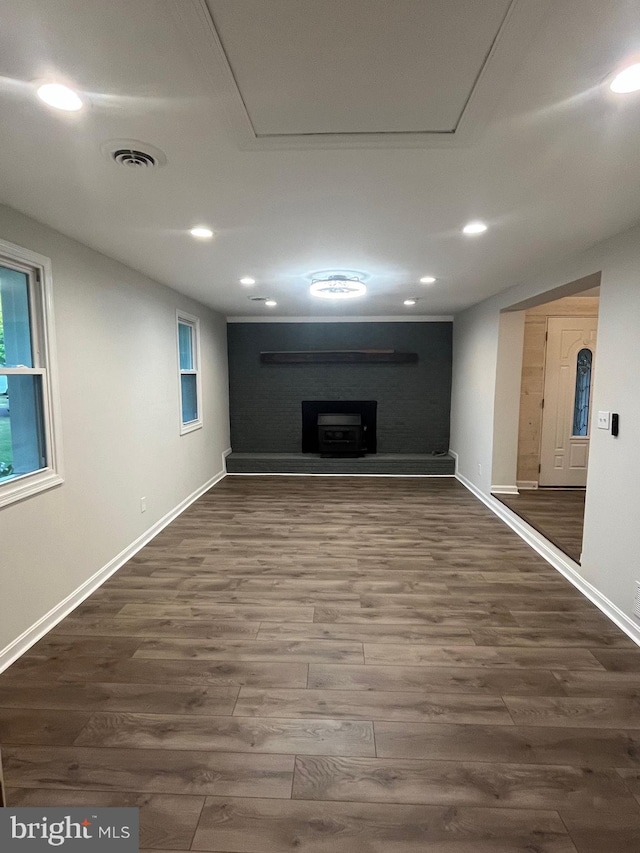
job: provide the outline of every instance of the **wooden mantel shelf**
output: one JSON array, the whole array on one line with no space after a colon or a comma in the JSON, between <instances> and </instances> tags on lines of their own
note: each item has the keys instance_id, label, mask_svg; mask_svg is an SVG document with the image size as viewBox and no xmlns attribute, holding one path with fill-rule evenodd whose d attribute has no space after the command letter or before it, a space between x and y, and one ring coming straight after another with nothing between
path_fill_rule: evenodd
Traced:
<instances>
[{"instance_id":1,"label":"wooden mantel shelf","mask_svg":"<svg viewBox=\"0 0 640 853\"><path fill-rule=\"evenodd\" d=\"M415 363L419 360L417 353L403 352L387 349L362 349L358 350L325 350L260 352L260 360L261 364L281 365L292 364L325 364L329 363L342 364L377 364L381 363L400 364Z\"/></svg>"}]
</instances>

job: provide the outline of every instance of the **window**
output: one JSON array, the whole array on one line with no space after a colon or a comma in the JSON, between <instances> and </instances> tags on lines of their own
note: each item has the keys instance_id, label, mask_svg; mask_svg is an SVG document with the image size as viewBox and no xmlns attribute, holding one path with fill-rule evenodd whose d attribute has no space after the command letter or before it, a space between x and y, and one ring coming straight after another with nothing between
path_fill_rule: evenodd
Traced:
<instances>
[{"instance_id":1,"label":"window","mask_svg":"<svg viewBox=\"0 0 640 853\"><path fill-rule=\"evenodd\" d=\"M202 427L201 402L199 324L198 318L182 313L178 313L177 318L178 361L179 371L181 423L181 435Z\"/></svg>"},{"instance_id":2,"label":"window","mask_svg":"<svg viewBox=\"0 0 640 853\"><path fill-rule=\"evenodd\" d=\"M590 349L584 348L577 354L573 426L572 434L576 437L588 437L592 364L592 353Z\"/></svg>"},{"instance_id":3,"label":"window","mask_svg":"<svg viewBox=\"0 0 640 853\"><path fill-rule=\"evenodd\" d=\"M61 451L55 430L58 406L54 390L54 355L50 265L47 259L0 240L0 507L62 482Z\"/></svg>"}]
</instances>

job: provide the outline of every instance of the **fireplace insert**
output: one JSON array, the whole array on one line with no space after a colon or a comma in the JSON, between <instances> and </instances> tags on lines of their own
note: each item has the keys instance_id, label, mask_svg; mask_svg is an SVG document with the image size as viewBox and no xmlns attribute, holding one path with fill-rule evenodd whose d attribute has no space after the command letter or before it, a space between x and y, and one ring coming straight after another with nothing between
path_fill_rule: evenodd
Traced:
<instances>
[{"instance_id":1,"label":"fireplace insert","mask_svg":"<svg viewBox=\"0 0 640 853\"><path fill-rule=\"evenodd\" d=\"M341 400L343 401L302 401L302 452L336 456L354 455L359 456L376 453L377 401Z\"/></svg>"},{"instance_id":2,"label":"fireplace insert","mask_svg":"<svg viewBox=\"0 0 640 853\"><path fill-rule=\"evenodd\" d=\"M322 457L347 456L357 457L364 455L363 431L360 414L328 413L318 415L318 444L320 453Z\"/></svg>"}]
</instances>

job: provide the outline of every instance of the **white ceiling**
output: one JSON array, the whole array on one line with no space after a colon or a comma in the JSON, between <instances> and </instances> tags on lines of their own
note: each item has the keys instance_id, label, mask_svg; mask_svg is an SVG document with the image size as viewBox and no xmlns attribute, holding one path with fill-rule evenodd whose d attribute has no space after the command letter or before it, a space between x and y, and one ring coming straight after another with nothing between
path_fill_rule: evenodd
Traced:
<instances>
[{"instance_id":1,"label":"white ceiling","mask_svg":"<svg viewBox=\"0 0 640 853\"><path fill-rule=\"evenodd\" d=\"M399 7L385 0L351 0L347 2L308 0L243 0L206 0L226 60L256 136L419 132L454 133L509 9L512 0L431 0L403 0Z\"/></svg>"},{"instance_id":2,"label":"white ceiling","mask_svg":"<svg viewBox=\"0 0 640 853\"><path fill-rule=\"evenodd\" d=\"M275 296L278 316L449 314L529 277L536 270L640 221L640 97L609 94L607 76L640 52L640 18L635 0L518 0L233 0L172 0L2 0L0 18L0 200L230 315L264 316L269 310L248 301L248 295ZM318 270L363 272L369 291L365 298L335 305L308 296L309 277ZM166 153L167 165L157 170L129 170L112 164L100 149L106 141L127 138L149 143ZM76 86L92 104L78 115L56 113L35 99L33 81L52 77ZM461 236L460 227L471 218L484 218L490 231L474 239ZM193 241L187 229L209 223L217 235L209 244ZM260 136L295 137L263 148ZM243 274L259 280L253 289L237 284ZM441 129L452 131L441 141L424 138ZM416 283L426 273L439 278L433 286ZM420 297L413 310L401 305L408 296ZM335 135L363 133L358 141ZM458 138L457 121L467 129Z\"/></svg>"}]
</instances>

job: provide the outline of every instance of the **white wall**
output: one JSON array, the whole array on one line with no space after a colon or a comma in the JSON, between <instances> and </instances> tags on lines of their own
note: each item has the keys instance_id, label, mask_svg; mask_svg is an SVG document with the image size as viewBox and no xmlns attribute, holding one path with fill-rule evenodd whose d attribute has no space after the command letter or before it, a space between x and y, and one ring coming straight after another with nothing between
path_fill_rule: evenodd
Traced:
<instances>
[{"instance_id":1,"label":"white wall","mask_svg":"<svg viewBox=\"0 0 640 853\"><path fill-rule=\"evenodd\" d=\"M640 547L640 445L636 431L640 421L640 382L635 366L640 348L640 227L606 241L552 269L535 279L489 299L460 314L454 321L454 357L451 448L458 454L459 472L487 497L490 491L498 341L499 310L602 269L598 348L594 386L594 410L607 410L620 413L620 436L616 439L606 432L594 429L591 442L581 575L625 614L631 618L636 580L640 580L638 554ZM479 462L482 466L482 475L477 474Z\"/></svg>"},{"instance_id":2,"label":"white wall","mask_svg":"<svg viewBox=\"0 0 640 853\"><path fill-rule=\"evenodd\" d=\"M516 481L517 471L517 440L519 423L522 371L521 364L524 341L525 311L503 313L499 319L497 367L494 402L494 450L492 458L492 493L517 493ZM513 351L520 353L520 360L509 357Z\"/></svg>"},{"instance_id":3,"label":"white wall","mask_svg":"<svg viewBox=\"0 0 640 853\"><path fill-rule=\"evenodd\" d=\"M0 207L0 238L49 257L52 262L65 480L61 486L0 509L0 651L223 468L221 454L229 445L226 322L209 309L72 240L5 207ZM176 308L201 318L204 428L180 437L176 342ZM140 512L140 497L147 498L147 513Z\"/></svg>"},{"instance_id":4,"label":"white wall","mask_svg":"<svg viewBox=\"0 0 640 853\"><path fill-rule=\"evenodd\" d=\"M488 300L455 317L453 339L453 362L450 447L458 456L458 470L486 494L490 493L492 474L492 454L496 376L500 315L492 300Z\"/></svg>"}]
</instances>

